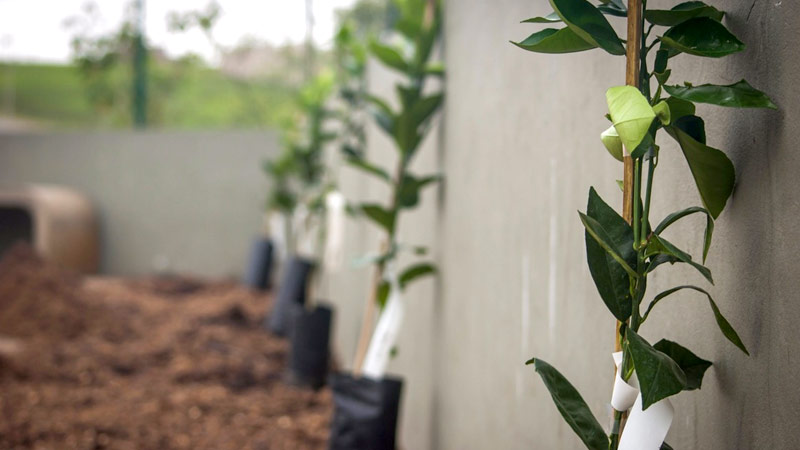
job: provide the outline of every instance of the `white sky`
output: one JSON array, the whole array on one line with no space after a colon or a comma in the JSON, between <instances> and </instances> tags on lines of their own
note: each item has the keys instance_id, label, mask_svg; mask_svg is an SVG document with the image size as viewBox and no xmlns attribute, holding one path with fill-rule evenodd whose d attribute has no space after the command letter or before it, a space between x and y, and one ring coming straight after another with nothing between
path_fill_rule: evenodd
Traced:
<instances>
[{"instance_id":1,"label":"white sky","mask_svg":"<svg viewBox=\"0 0 800 450\"><path fill-rule=\"evenodd\" d=\"M68 62L70 58L70 33L64 25L64 19L82 14L82 7L88 0L0 0L0 60ZM276 44L290 42L301 43L305 36L305 0L217 0L222 12L214 29L215 38L224 46L231 47L248 37ZM208 0L146 0L146 29L148 41L152 44L165 49L169 55L176 56L190 52L197 53L210 60L213 56L213 51L199 31L180 33L169 33L166 18L171 11L181 12L204 9ZM325 47L330 43L334 30L334 10L351 5L355 0L314 0L314 13L315 19L314 40ZM105 31L115 29L122 20L125 7L129 0L95 0L103 20L101 29Z\"/></svg>"}]
</instances>

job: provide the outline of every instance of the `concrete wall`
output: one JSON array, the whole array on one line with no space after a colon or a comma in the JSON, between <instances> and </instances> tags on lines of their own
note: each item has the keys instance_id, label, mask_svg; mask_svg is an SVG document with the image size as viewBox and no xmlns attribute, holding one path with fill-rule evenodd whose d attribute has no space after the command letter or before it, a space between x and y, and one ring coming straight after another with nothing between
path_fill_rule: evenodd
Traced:
<instances>
[{"instance_id":1,"label":"concrete wall","mask_svg":"<svg viewBox=\"0 0 800 450\"><path fill-rule=\"evenodd\" d=\"M0 184L46 183L70 186L88 195L97 209L101 227L101 266L103 272L115 274L144 274L157 269L211 276L240 276L243 272L251 240L260 229L267 182L260 169L262 160L278 152L275 134L267 132L148 132L69 133L0 135Z\"/></svg>"},{"instance_id":2,"label":"concrete wall","mask_svg":"<svg viewBox=\"0 0 800 450\"><path fill-rule=\"evenodd\" d=\"M547 2L463 0L447 2L444 55L448 70L447 99L440 133L433 137L418 164L420 168L444 170L448 179L441 190L425 194L425 206L402 223L403 234L436 243L433 252L442 271L437 280L421 283L408 292L409 311L393 370L406 376L407 383L401 436L404 449L581 449L581 444L559 415L537 375L522 363L531 356L542 357L560 369L581 391L603 425L609 422L614 320L597 295L586 266L582 229L575 210L584 209L589 186L595 186L603 197L617 205L621 199L614 180L621 177L621 166L608 156L597 138L606 125L604 90L624 82L624 59L597 50L573 55L535 55L515 48L506 41L525 38L535 27L518 24L521 19L550 12ZM714 4L730 13L725 22L749 47L744 53L716 61L680 56L673 62L673 81L732 83L743 77L773 96L781 111L737 111L701 106L698 113L706 118L710 144L727 152L737 167L738 187L717 225L708 265L715 273L716 287L708 287L753 354L746 358L722 337L702 296L678 293L642 330L651 341L665 337L681 342L716 364L707 374L702 390L676 396L677 416L667 440L677 449L791 449L797 447L800 388L795 381L800 373L795 347L800 340L800 305L795 301L800 283L793 259L800 251L800 197L795 176L800 171L797 80L800 63L800 6L797 2L720 0ZM656 182L653 217L656 221L673 210L700 203L680 150L665 138ZM345 362L351 359L367 283L367 271L341 271L331 282L331 295L340 305L337 341ZM651 279L649 295L685 282L706 285L698 275L680 266L661 269ZM696 218L670 229L668 238L697 255L701 248L703 220ZM352 224L350 255L374 247L376 239L366 224ZM351 197L380 197L379 187L349 177L344 187ZM373 129L370 152L377 158L392 154L387 142ZM388 93L392 81L379 71L373 71L372 89ZM651 6L671 7L674 2L652 0Z\"/></svg>"}]
</instances>

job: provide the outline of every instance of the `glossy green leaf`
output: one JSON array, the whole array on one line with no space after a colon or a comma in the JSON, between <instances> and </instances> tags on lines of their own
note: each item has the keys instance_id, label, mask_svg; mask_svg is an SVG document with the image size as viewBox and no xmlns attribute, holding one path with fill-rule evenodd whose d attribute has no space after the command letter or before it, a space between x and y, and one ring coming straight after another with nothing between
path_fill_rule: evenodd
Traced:
<instances>
[{"instance_id":1,"label":"glossy green leaf","mask_svg":"<svg viewBox=\"0 0 800 450\"><path fill-rule=\"evenodd\" d=\"M601 134L601 140L611 156L621 162L623 161L623 144L614 126L611 126Z\"/></svg>"},{"instance_id":2,"label":"glossy green leaf","mask_svg":"<svg viewBox=\"0 0 800 450\"><path fill-rule=\"evenodd\" d=\"M610 117L625 147L629 152L636 148L647 134L656 115L646 98L639 90L631 86L619 86L610 88L606 94Z\"/></svg>"},{"instance_id":3,"label":"glossy green leaf","mask_svg":"<svg viewBox=\"0 0 800 450\"><path fill-rule=\"evenodd\" d=\"M670 396L678 393L685 389L687 384L686 376L677 363L668 356L652 347L647 341L628 327L625 334L628 348L632 357L637 378L640 384L643 410L655 403Z\"/></svg>"},{"instance_id":4,"label":"glossy green leaf","mask_svg":"<svg viewBox=\"0 0 800 450\"><path fill-rule=\"evenodd\" d=\"M669 356L672 360L676 362L686 376L686 386L685 390L695 390L701 388L703 376L706 371L712 364L712 363L699 357L689 350L678 344L663 338L653 346L657 350Z\"/></svg>"},{"instance_id":5,"label":"glossy green leaf","mask_svg":"<svg viewBox=\"0 0 800 450\"><path fill-rule=\"evenodd\" d=\"M624 55L626 51L620 39L602 12L586 0L550 0L551 5L564 22L580 37L585 41L602 48L612 55Z\"/></svg>"},{"instance_id":6,"label":"glossy green leaf","mask_svg":"<svg viewBox=\"0 0 800 450\"><path fill-rule=\"evenodd\" d=\"M743 352L749 356L749 353L738 334L727 320L721 313L717 305L709 293L703 289L692 285L684 285L670 289L659 294L653 299L644 315L645 320L649 316L654 307L659 301L675 292L684 289L690 289L705 294L708 300L716 321L721 331L726 338Z\"/></svg>"},{"instance_id":7,"label":"glossy green leaf","mask_svg":"<svg viewBox=\"0 0 800 450\"><path fill-rule=\"evenodd\" d=\"M386 182L391 182L391 176L383 169L361 158L351 157L346 159L347 163L353 167L373 175L382 180Z\"/></svg>"},{"instance_id":8,"label":"glossy green leaf","mask_svg":"<svg viewBox=\"0 0 800 450\"><path fill-rule=\"evenodd\" d=\"M400 275L398 279L401 288L405 288L411 281L424 276L436 274L437 270L433 264L427 263L419 263L406 268Z\"/></svg>"},{"instance_id":9,"label":"glossy green leaf","mask_svg":"<svg viewBox=\"0 0 800 450\"><path fill-rule=\"evenodd\" d=\"M695 105L693 103L674 97L670 97L665 100L670 109L671 122L674 122L682 117L687 116L694 115L696 111ZM705 142L704 138L702 142Z\"/></svg>"},{"instance_id":10,"label":"glossy green leaf","mask_svg":"<svg viewBox=\"0 0 800 450\"><path fill-rule=\"evenodd\" d=\"M648 9L644 14L645 19L652 24L671 27L696 17L707 17L719 22L724 17L724 12L720 11L715 8L700 1L690 1L677 5L669 10Z\"/></svg>"},{"instance_id":11,"label":"glossy green leaf","mask_svg":"<svg viewBox=\"0 0 800 450\"><path fill-rule=\"evenodd\" d=\"M391 232L394 225L394 214L381 206L376 204L362 204L361 209L364 214L374 222L388 232Z\"/></svg>"},{"instance_id":12,"label":"glossy green leaf","mask_svg":"<svg viewBox=\"0 0 800 450\"><path fill-rule=\"evenodd\" d=\"M710 213L705 208L699 207L691 207L675 212L669 215L659 223L654 232L659 236L669 225L684 217L696 213L702 213L706 215L706 227L704 235L703 258L703 262L705 263L710 246L714 229L714 220Z\"/></svg>"},{"instance_id":13,"label":"glossy green leaf","mask_svg":"<svg viewBox=\"0 0 800 450\"><path fill-rule=\"evenodd\" d=\"M693 18L671 28L660 38L663 46L678 52L707 57L723 57L744 50L745 45L729 31L721 23L709 18Z\"/></svg>"},{"instance_id":14,"label":"glossy green leaf","mask_svg":"<svg viewBox=\"0 0 800 450\"><path fill-rule=\"evenodd\" d=\"M409 70L409 66L401 54L399 50L375 41L369 43L369 48L372 54L385 65L401 72L406 72Z\"/></svg>"},{"instance_id":15,"label":"glossy green leaf","mask_svg":"<svg viewBox=\"0 0 800 450\"><path fill-rule=\"evenodd\" d=\"M706 145L697 139L704 138L704 130L702 135L698 134L703 121L695 116L686 116L677 120L670 126L666 127L666 131L678 142L688 164L704 205L715 219L719 216L732 192L735 184L735 170L733 164L723 152Z\"/></svg>"},{"instance_id":16,"label":"glossy green leaf","mask_svg":"<svg viewBox=\"0 0 800 450\"><path fill-rule=\"evenodd\" d=\"M674 450L670 445L665 442L664 441L661 445L660 450Z\"/></svg>"},{"instance_id":17,"label":"glossy green leaf","mask_svg":"<svg viewBox=\"0 0 800 450\"><path fill-rule=\"evenodd\" d=\"M697 86L688 85L686 86L664 86L664 88L671 96L696 103L704 103L727 107L746 108L764 108L777 109L777 107L766 94L754 88L744 80L730 85L721 85L705 84Z\"/></svg>"},{"instance_id":18,"label":"glossy green leaf","mask_svg":"<svg viewBox=\"0 0 800 450\"><path fill-rule=\"evenodd\" d=\"M602 427L596 419L578 391L574 387L563 375L550 365L541 359L535 358L526 362L527 366L533 364L536 372L540 375L557 408L567 423L582 441L589 450L608 450L608 439Z\"/></svg>"},{"instance_id":19,"label":"glossy green leaf","mask_svg":"<svg viewBox=\"0 0 800 450\"><path fill-rule=\"evenodd\" d=\"M612 1L597 6L598 10L605 14L618 17L627 17L627 7L620 1Z\"/></svg>"},{"instance_id":20,"label":"glossy green leaf","mask_svg":"<svg viewBox=\"0 0 800 450\"><path fill-rule=\"evenodd\" d=\"M557 54L579 52L596 48L596 45L590 43L581 38L571 29L567 27L561 29L547 28L532 34L527 38L520 42L511 42L515 45L525 50L541 53Z\"/></svg>"},{"instance_id":21,"label":"glossy green leaf","mask_svg":"<svg viewBox=\"0 0 800 450\"><path fill-rule=\"evenodd\" d=\"M699 272L712 284L714 283L711 272L708 268L692 260L690 255L676 247L676 246L657 234L650 235L645 254L646 256L659 255L667 255L672 260L669 262L680 262L688 264L695 268Z\"/></svg>"},{"instance_id":22,"label":"glossy green leaf","mask_svg":"<svg viewBox=\"0 0 800 450\"><path fill-rule=\"evenodd\" d=\"M524 23L555 23L562 22L561 18L559 17L557 13L553 12L545 16L540 16L527 19L521 22Z\"/></svg>"},{"instance_id":23,"label":"glossy green leaf","mask_svg":"<svg viewBox=\"0 0 800 450\"><path fill-rule=\"evenodd\" d=\"M587 230L585 238L587 257L590 272L601 298L612 313L618 320L625 321L631 314L632 303L630 295L630 279L625 269L609 254L604 249ZM633 233L629 224L612 208L599 197L595 190L591 187L587 207L587 216L602 224L614 247L626 263L632 267L636 267L636 255L633 249Z\"/></svg>"},{"instance_id":24,"label":"glossy green leaf","mask_svg":"<svg viewBox=\"0 0 800 450\"><path fill-rule=\"evenodd\" d=\"M585 228L587 233L597 242L604 251L608 254L630 275L635 278L638 278L638 275L625 260L620 254L617 249L617 245L598 221L584 214L579 212L580 219Z\"/></svg>"}]
</instances>

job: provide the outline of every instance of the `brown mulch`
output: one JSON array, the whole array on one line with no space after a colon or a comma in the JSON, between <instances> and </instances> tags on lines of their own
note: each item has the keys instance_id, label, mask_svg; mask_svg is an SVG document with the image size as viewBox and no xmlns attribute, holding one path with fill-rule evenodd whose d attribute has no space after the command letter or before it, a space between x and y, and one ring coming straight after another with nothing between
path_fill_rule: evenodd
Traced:
<instances>
[{"instance_id":1,"label":"brown mulch","mask_svg":"<svg viewBox=\"0 0 800 450\"><path fill-rule=\"evenodd\" d=\"M28 247L14 247L0 260L0 449L312 449L325 447L332 405L329 390L313 392L291 387L282 382L288 343L267 334L260 326L270 301L268 296L255 294L230 282L214 282L185 278L120 279L76 276L42 262Z\"/></svg>"}]
</instances>

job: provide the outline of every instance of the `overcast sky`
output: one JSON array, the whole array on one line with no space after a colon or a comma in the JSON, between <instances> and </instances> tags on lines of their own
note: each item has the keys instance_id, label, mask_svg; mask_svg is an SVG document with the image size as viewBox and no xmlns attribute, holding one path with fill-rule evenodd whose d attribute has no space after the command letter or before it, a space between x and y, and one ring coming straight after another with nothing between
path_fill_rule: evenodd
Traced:
<instances>
[{"instance_id":1,"label":"overcast sky","mask_svg":"<svg viewBox=\"0 0 800 450\"><path fill-rule=\"evenodd\" d=\"M67 18L82 14L82 7L88 0L0 0L0 60L10 60L66 62L70 59L70 32L63 24ZM305 35L305 0L217 0L223 12L214 30L217 40L228 48L250 37L276 44L291 42L302 42ZM146 0L146 31L149 42L166 50L169 55L176 56L191 52L197 53L208 59L212 57L213 51L199 31L176 34L168 32L166 17L172 11L182 12L204 8L209 3L204 0ZM314 12L315 18L314 39L321 45L329 44L333 34L334 22L334 10L351 5L355 0L314 0ZM103 20L101 30L114 30L122 20L125 6L130 0L95 0Z\"/></svg>"}]
</instances>

